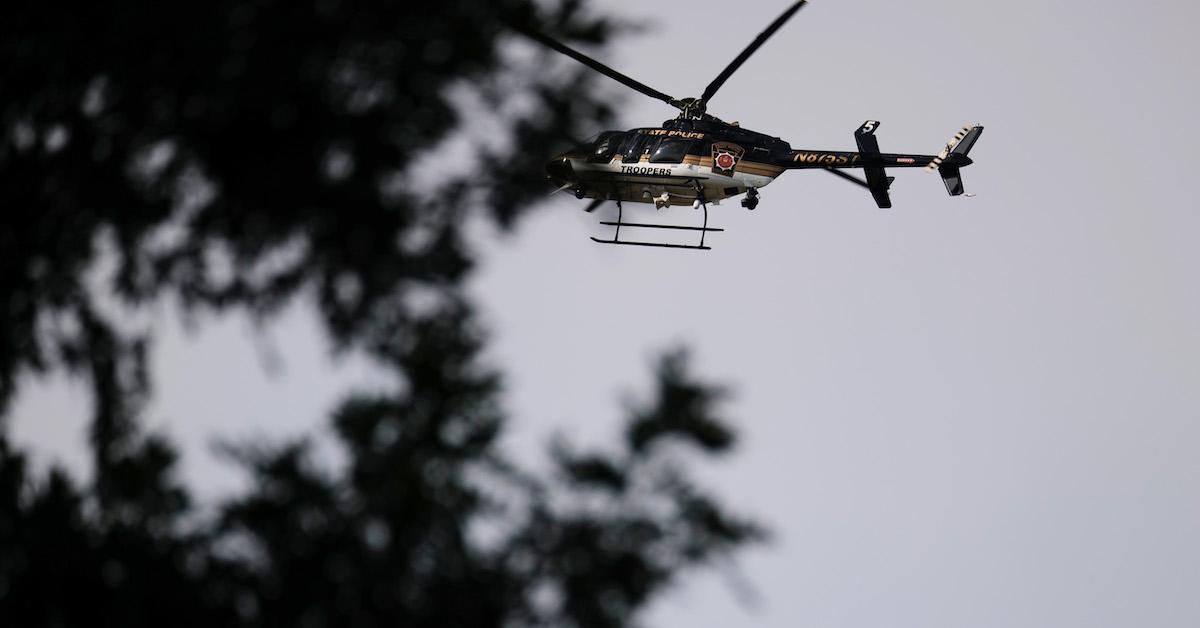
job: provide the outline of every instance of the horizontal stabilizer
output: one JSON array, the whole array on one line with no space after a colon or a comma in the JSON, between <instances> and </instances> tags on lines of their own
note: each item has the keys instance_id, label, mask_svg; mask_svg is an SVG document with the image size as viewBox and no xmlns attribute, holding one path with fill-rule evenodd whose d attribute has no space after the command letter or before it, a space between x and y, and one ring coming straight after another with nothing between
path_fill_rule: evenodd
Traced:
<instances>
[{"instance_id":1,"label":"horizontal stabilizer","mask_svg":"<svg viewBox=\"0 0 1200 628\"><path fill-rule=\"evenodd\" d=\"M874 136L874 133L880 125L879 121L869 120L863 123L855 133L855 139L859 149L859 152L865 155L872 155L877 156L880 152L879 146L877 140Z\"/></svg>"},{"instance_id":2,"label":"horizontal stabilizer","mask_svg":"<svg viewBox=\"0 0 1200 628\"><path fill-rule=\"evenodd\" d=\"M863 169L869 189L878 207L882 209L892 207L888 191L894 178L886 175L885 169L881 166L881 158L879 146L874 134L880 123L873 120L867 120L855 133L855 138L863 163Z\"/></svg>"}]
</instances>

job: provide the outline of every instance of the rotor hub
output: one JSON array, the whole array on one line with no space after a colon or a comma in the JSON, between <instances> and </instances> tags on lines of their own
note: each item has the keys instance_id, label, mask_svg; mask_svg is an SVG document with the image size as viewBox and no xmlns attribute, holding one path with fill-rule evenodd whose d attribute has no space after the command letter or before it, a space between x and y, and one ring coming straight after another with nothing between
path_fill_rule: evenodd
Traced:
<instances>
[{"instance_id":1,"label":"rotor hub","mask_svg":"<svg viewBox=\"0 0 1200 628\"><path fill-rule=\"evenodd\" d=\"M706 112L706 104L702 98L685 98L678 101L677 106L681 110L680 117L686 119L704 119Z\"/></svg>"}]
</instances>

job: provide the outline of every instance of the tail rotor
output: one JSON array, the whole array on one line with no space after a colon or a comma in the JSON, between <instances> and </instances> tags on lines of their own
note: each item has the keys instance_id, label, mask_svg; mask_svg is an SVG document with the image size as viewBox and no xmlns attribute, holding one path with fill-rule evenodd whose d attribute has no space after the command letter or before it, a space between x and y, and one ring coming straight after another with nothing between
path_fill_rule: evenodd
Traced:
<instances>
[{"instance_id":1,"label":"tail rotor","mask_svg":"<svg viewBox=\"0 0 1200 628\"><path fill-rule=\"evenodd\" d=\"M944 149L925 167L926 172L932 172L936 169L942 178L948 193L952 196L962 195L964 191L960 170L962 166L968 165L973 162L967 155L982 133L983 127L977 124L964 126L946 145Z\"/></svg>"},{"instance_id":2,"label":"tail rotor","mask_svg":"<svg viewBox=\"0 0 1200 628\"><path fill-rule=\"evenodd\" d=\"M925 172L932 172L940 167L945 160L951 153L971 131L973 127L972 125L966 125L960 129L950 141L945 146L939 154L925 168ZM981 131L983 127L978 127ZM969 145L966 150L969 150Z\"/></svg>"}]
</instances>

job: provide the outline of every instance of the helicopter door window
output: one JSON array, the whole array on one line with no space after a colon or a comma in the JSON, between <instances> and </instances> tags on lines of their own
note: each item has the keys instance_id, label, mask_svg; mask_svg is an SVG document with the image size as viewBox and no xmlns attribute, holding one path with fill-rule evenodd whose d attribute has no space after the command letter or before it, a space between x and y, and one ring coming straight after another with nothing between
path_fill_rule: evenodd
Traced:
<instances>
[{"instance_id":1,"label":"helicopter door window","mask_svg":"<svg viewBox=\"0 0 1200 628\"><path fill-rule=\"evenodd\" d=\"M625 132L610 132L602 133L592 144L588 161L593 163L600 162L605 163L611 160L612 156L616 153L624 138Z\"/></svg>"},{"instance_id":2,"label":"helicopter door window","mask_svg":"<svg viewBox=\"0 0 1200 628\"><path fill-rule=\"evenodd\" d=\"M651 156L650 161L653 163L679 163L683 161L685 155L692 151L693 146L698 143L694 140L674 138L663 138Z\"/></svg>"},{"instance_id":3,"label":"helicopter door window","mask_svg":"<svg viewBox=\"0 0 1200 628\"><path fill-rule=\"evenodd\" d=\"M628 136L622 147L621 151L624 163L637 163L647 148L651 138L645 135L637 134Z\"/></svg>"}]
</instances>

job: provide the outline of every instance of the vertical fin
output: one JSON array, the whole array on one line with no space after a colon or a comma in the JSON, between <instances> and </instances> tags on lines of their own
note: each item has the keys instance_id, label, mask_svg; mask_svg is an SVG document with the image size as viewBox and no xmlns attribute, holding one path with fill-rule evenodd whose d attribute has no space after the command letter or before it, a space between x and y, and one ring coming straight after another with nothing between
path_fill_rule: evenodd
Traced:
<instances>
[{"instance_id":1,"label":"vertical fin","mask_svg":"<svg viewBox=\"0 0 1200 628\"><path fill-rule=\"evenodd\" d=\"M951 139L942 150L925 168L925 172L932 172L939 167L942 163L972 129L972 125L966 125ZM983 127L976 127L981 129Z\"/></svg>"}]
</instances>

